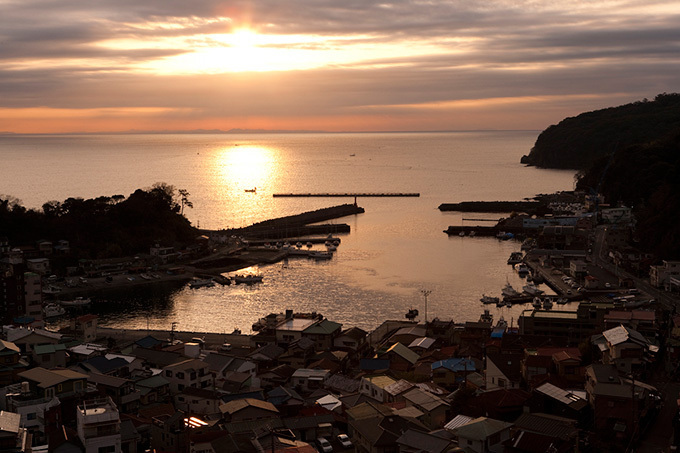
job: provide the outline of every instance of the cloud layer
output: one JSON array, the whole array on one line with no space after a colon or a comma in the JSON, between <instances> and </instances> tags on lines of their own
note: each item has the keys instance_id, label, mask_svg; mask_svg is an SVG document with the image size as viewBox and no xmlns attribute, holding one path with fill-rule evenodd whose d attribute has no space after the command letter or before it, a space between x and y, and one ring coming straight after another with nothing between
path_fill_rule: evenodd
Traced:
<instances>
[{"instance_id":1,"label":"cloud layer","mask_svg":"<svg viewBox=\"0 0 680 453\"><path fill-rule=\"evenodd\" d=\"M385 2L312 0L270 1L102 1L0 0L0 132L52 132L258 128L282 129L371 130L542 129L566 116L680 90L680 2L634 1L393 1ZM229 40L230 33L246 27L260 35L248 48Z\"/></svg>"}]
</instances>

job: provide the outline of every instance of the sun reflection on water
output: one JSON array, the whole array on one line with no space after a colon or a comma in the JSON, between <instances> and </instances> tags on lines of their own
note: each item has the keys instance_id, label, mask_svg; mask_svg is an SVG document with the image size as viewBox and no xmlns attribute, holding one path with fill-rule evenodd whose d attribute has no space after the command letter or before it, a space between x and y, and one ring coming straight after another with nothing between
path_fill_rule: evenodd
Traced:
<instances>
[{"instance_id":1,"label":"sun reflection on water","mask_svg":"<svg viewBox=\"0 0 680 453\"><path fill-rule=\"evenodd\" d=\"M214 166L214 173L219 175L219 180L227 198L231 199L238 208L238 212L234 212L236 226L245 226L253 223L256 215L265 202L265 197L269 196L279 177L278 170L279 166L277 152L273 149L261 146L241 145L235 145L218 151L215 155Z\"/></svg>"}]
</instances>

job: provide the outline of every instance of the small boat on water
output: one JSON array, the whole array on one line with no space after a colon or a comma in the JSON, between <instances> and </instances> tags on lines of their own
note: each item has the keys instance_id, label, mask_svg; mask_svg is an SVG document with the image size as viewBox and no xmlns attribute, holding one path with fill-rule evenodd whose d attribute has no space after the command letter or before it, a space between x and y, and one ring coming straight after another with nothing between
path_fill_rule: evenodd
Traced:
<instances>
[{"instance_id":1,"label":"small boat on water","mask_svg":"<svg viewBox=\"0 0 680 453\"><path fill-rule=\"evenodd\" d=\"M152 280L154 277L148 274L144 273L140 274L140 277L145 280Z\"/></svg>"},{"instance_id":2,"label":"small boat on water","mask_svg":"<svg viewBox=\"0 0 680 453\"><path fill-rule=\"evenodd\" d=\"M48 285L48 286L42 289L42 293L47 294L57 294L61 292L62 288L55 285Z\"/></svg>"},{"instance_id":3,"label":"small boat on water","mask_svg":"<svg viewBox=\"0 0 680 453\"><path fill-rule=\"evenodd\" d=\"M517 271L520 276L526 276L530 271L528 267L524 262L515 265Z\"/></svg>"},{"instance_id":4,"label":"small boat on water","mask_svg":"<svg viewBox=\"0 0 680 453\"><path fill-rule=\"evenodd\" d=\"M529 295L532 296L540 296L545 293L544 292L544 291L538 288L535 284L531 283L527 283L527 284L523 286L523 291Z\"/></svg>"},{"instance_id":5,"label":"small boat on water","mask_svg":"<svg viewBox=\"0 0 680 453\"><path fill-rule=\"evenodd\" d=\"M517 297L521 295L518 291L513 288L508 282L503 288L501 292L504 297L507 298Z\"/></svg>"},{"instance_id":6,"label":"small boat on water","mask_svg":"<svg viewBox=\"0 0 680 453\"><path fill-rule=\"evenodd\" d=\"M52 318L64 315L66 311L63 307L58 304L54 303L47 303L43 308L44 318Z\"/></svg>"},{"instance_id":7,"label":"small boat on water","mask_svg":"<svg viewBox=\"0 0 680 453\"><path fill-rule=\"evenodd\" d=\"M253 275L236 275L231 279L237 284L241 284L239 283L247 284L251 284L258 283L263 281L263 276Z\"/></svg>"},{"instance_id":8,"label":"small boat on water","mask_svg":"<svg viewBox=\"0 0 680 453\"><path fill-rule=\"evenodd\" d=\"M189 287L193 289L197 288L206 287L212 287L216 285L212 279L194 279L189 283Z\"/></svg>"},{"instance_id":9,"label":"small boat on water","mask_svg":"<svg viewBox=\"0 0 680 453\"><path fill-rule=\"evenodd\" d=\"M499 297L488 296L484 294L483 294L481 299L479 300L484 304L497 304L499 301Z\"/></svg>"},{"instance_id":10,"label":"small boat on water","mask_svg":"<svg viewBox=\"0 0 680 453\"><path fill-rule=\"evenodd\" d=\"M245 189L244 191L247 193L256 193L257 189L258 188L254 187L251 189Z\"/></svg>"},{"instance_id":11,"label":"small boat on water","mask_svg":"<svg viewBox=\"0 0 680 453\"><path fill-rule=\"evenodd\" d=\"M88 306L91 302L91 298L77 297L75 299L66 301L61 301L59 302L62 306L67 307L81 307Z\"/></svg>"},{"instance_id":12,"label":"small boat on water","mask_svg":"<svg viewBox=\"0 0 680 453\"><path fill-rule=\"evenodd\" d=\"M539 309L542 308L542 300L539 298L541 297L534 297L533 300L532 304L535 309Z\"/></svg>"},{"instance_id":13,"label":"small boat on water","mask_svg":"<svg viewBox=\"0 0 680 453\"><path fill-rule=\"evenodd\" d=\"M412 321L419 315L419 311L416 309L411 308L411 309L407 310L409 311L405 314L405 318Z\"/></svg>"},{"instance_id":14,"label":"small boat on water","mask_svg":"<svg viewBox=\"0 0 680 453\"><path fill-rule=\"evenodd\" d=\"M334 255L330 252L326 251L312 251L309 253L309 257L314 259L317 260L330 260L333 256Z\"/></svg>"},{"instance_id":15,"label":"small boat on water","mask_svg":"<svg viewBox=\"0 0 680 453\"><path fill-rule=\"evenodd\" d=\"M523 256L522 252L512 252L510 256L507 261L507 264L512 265L517 264L522 262Z\"/></svg>"}]
</instances>

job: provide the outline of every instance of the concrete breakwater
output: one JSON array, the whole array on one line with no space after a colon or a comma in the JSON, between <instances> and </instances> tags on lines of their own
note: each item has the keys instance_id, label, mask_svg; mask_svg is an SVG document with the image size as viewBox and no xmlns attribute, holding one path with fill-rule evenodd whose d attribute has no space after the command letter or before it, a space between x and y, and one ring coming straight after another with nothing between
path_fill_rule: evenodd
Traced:
<instances>
[{"instance_id":1,"label":"concrete breakwater","mask_svg":"<svg viewBox=\"0 0 680 453\"><path fill-rule=\"evenodd\" d=\"M441 211L476 212L502 213L517 212L525 212L529 214L540 214L547 208L545 204L539 201L467 201L458 203L443 203L437 208Z\"/></svg>"},{"instance_id":2,"label":"concrete breakwater","mask_svg":"<svg viewBox=\"0 0 680 453\"><path fill-rule=\"evenodd\" d=\"M263 221L243 228L228 230L228 233L249 238L275 238L298 237L306 235L317 234L344 233L349 232L349 225L344 224L336 225L309 225L311 224L365 212L364 209L354 204L342 204L344 205L335 206L284 217Z\"/></svg>"}]
</instances>

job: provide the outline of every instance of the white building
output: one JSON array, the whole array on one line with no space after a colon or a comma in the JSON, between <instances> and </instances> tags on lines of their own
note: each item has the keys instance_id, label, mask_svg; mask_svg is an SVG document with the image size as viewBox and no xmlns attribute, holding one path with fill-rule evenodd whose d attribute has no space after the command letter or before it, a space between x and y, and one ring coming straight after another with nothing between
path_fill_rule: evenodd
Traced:
<instances>
[{"instance_id":1,"label":"white building","mask_svg":"<svg viewBox=\"0 0 680 453\"><path fill-rule=\"evenodd\" d=\"M121 451L120 416L117 408L110 397L100 399L84 401L78 408L77 413L77 429L78 435L84 446L86 453L112 453Z\"/></svg>"},{"instance_id":2,"label":"white building","mask_svg":"<svg viewBox=\"0 0 680 453\"><path fill-rule=\"evenodd\" d=\"M654 286L658 288L662 287L666 290L670 290L671 282L673 279L677 280L680 276L680 261L673 261L663 260L661 265L650 266L650 283Z\"/></svg>"}]
</instances>

